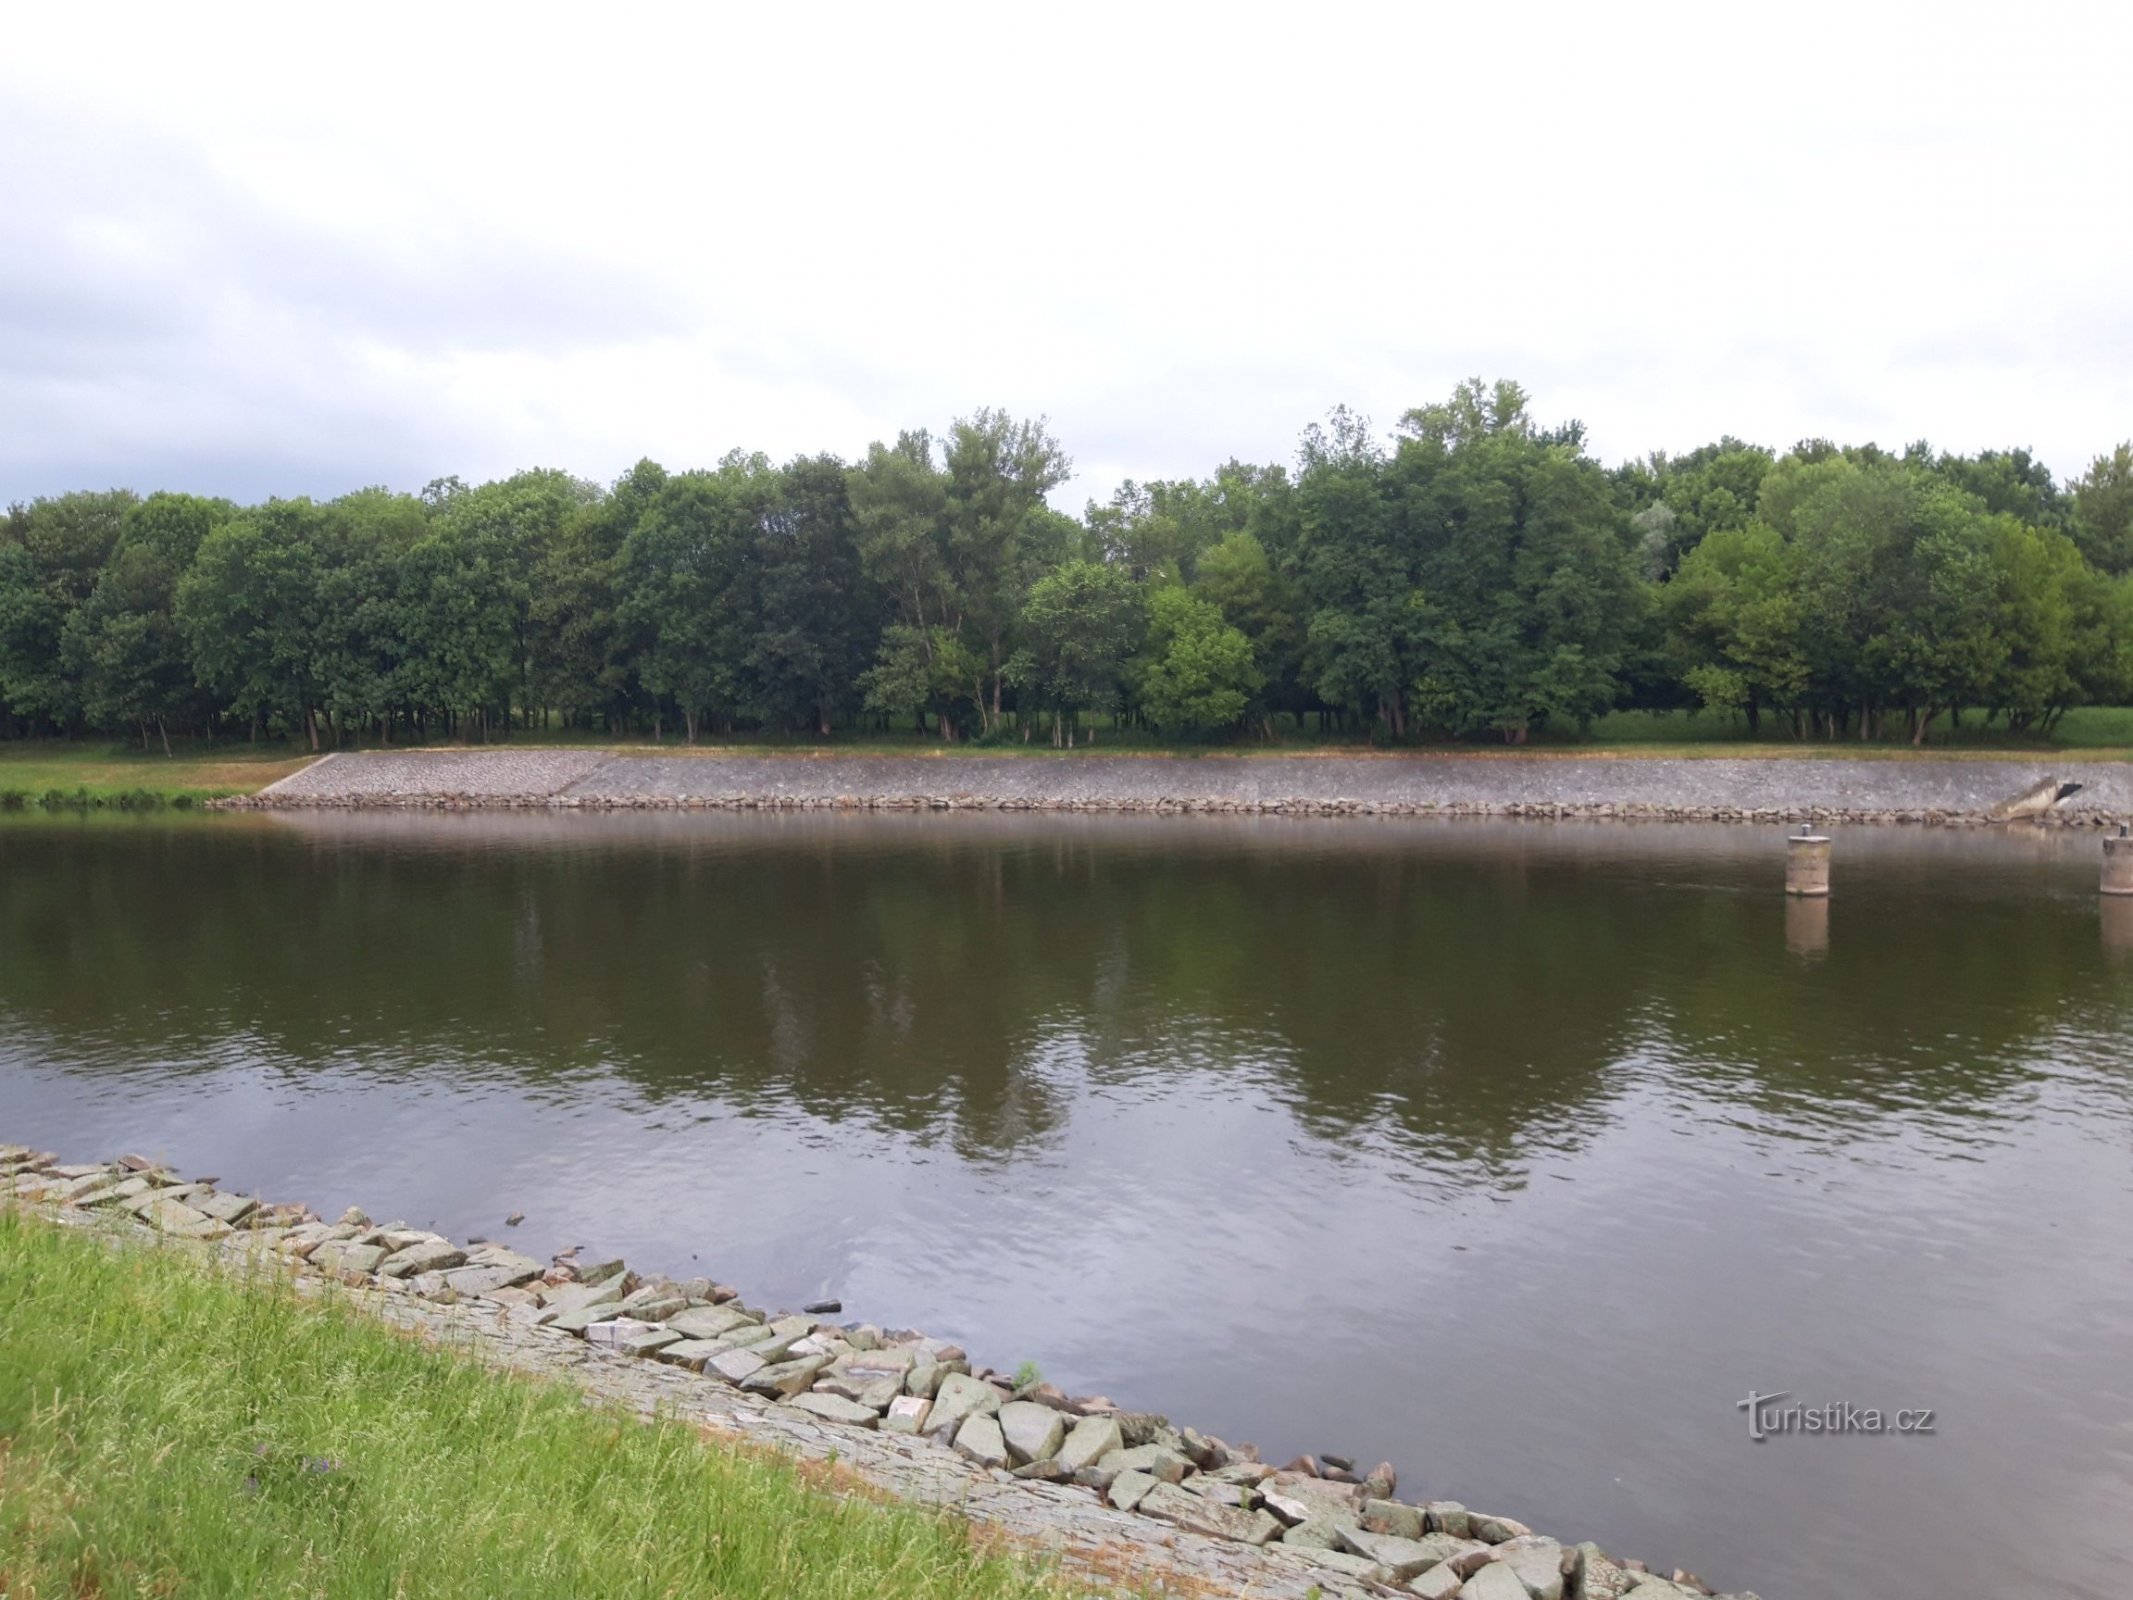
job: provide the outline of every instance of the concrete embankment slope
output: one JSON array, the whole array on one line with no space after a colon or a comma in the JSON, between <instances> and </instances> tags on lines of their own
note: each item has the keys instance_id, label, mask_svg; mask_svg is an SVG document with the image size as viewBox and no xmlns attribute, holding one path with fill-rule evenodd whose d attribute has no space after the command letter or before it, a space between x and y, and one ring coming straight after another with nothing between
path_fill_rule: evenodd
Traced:
<instances>
[{"instance_id":1,"label":"concrete embankment slope","mask_svg":"<svg viewBox=\"0 0 2133 1600\"><path fill-rule=\"evenodd\" d=\"M328 757L238 804L264 808L333 807L636 809L957 809L1605 817L1687 820L1969 823L1986 821L1994 807L2050 777L2084 787L2043 820L2094 826L2133 817L2133 764L2097 760L1795 757L1719 758L1486 755L1295 756L897 756L714 754L661 755L579 751L492 749L341 754Z\"/></svg>"}]
</instances>

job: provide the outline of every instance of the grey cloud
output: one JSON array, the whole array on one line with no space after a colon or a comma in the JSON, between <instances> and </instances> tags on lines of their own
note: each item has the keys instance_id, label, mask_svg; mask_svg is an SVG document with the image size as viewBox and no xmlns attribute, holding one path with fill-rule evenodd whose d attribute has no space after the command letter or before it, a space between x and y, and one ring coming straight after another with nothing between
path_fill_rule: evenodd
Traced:
<instances>
[{"instance_id":1,"label":"grey cloud","mask_svg":"<svg viewBox=\"0 0 2133 1600\"><path fill-rule=\"evenodd\" d=\"M168 484L231 494L337 492L356 484L445 470L451 448L473 446L427 414L408 384L382 382L372 369L377 353L419 361L459 352L555 354L664 335L686 326L686 309L671 286L635 266L527 248L471 227L445 226L420 243L337 234L275 210L220 174L192 148L0 105L0 202L7 242L0 254L0 498L12 499L95 483Z\"/></svg>"}]
</instances>

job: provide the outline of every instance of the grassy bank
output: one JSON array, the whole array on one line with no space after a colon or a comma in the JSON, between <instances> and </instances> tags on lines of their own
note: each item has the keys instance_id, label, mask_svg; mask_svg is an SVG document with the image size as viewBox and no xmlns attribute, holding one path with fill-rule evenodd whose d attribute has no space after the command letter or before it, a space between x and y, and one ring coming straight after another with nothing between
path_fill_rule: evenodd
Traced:
<instances>
[{"instance_id":1,"label":"grassy bank","mask_svg":"<svg viewBox=\"0 0 2133 1600\"><path fill-rule=\"evenodd\" d=\"M0 741L0 810L158 809L165 806L184 806L227 795L249 794L300 768L309 758L275 746L257 752L243 748L182 751L176 758L144 754L108 744L55 741Z\"/></svg>"},{"instance_id":2,"label":"grassy bank","mask_svg":"<svg viewBox=\"0 0 2133 1600\"><path fill-rule=\"evenodd\" d=\"M95 1238L11 1211L0 1211L0 1594L12 1600L78 1595L459 1597L475 1595L978 1597L1053 1593L1036 1568L975 1551L958 1523L923 1511L834 1496L783 1461L708 1443L689 1428L587 1409L575 1390L508 1376L395 1333L339 1302L300 1299L280 1280L240 1280L168 1247L109 1248Z\"/></svg>"}]
</instances>

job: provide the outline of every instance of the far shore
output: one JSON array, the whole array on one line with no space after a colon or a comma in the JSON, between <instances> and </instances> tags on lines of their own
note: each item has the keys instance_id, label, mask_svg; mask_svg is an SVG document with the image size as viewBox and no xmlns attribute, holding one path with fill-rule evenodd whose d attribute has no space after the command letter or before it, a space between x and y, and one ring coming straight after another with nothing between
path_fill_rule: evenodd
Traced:
<instances>
[{"instance_id":1,"label":"far shore","mask_svg":"<svg viewBox=\"0 0 2133 1600\"><path fill-rule=\"evenodd\" d=\"M1798 757L1560 752L1334 753L1285 754L1269 758L1085 751L1046 760L977 750L955 755L717 750L651 751L529 746L334 754L320 759L251 795L214 802L245 809L332 808L628 810L963 810L1411 816L1973 825L2004 821L2009 803L2048 780L2075 786L2066 799L2023 820L2098 828L2133 818L2133 763L2090 756L1916 756L1802 750Z\"/></svg>"}]
</instances>

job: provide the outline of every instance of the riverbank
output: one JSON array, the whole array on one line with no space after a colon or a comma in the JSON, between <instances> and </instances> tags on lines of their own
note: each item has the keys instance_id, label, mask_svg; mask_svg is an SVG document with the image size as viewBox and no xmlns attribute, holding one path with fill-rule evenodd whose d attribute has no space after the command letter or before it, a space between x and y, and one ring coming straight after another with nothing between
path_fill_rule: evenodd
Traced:
<instances>
[{"instance_id":1,"label":"riverbank","mask_svg":"<svg viewBox=\"0 0 2133 1600\"><path fill-rule=\"evenodd\" d=\"M292 1293L283 1277L207 1271L176 1249L110 1249L111 1235L61 1228L0 1207L0 1595L253 1596L274 1594L448 1596L532 1593L644 1597L710 1593L839 1597L890 1593L958 1600L1078 1593L1032 1564L978 1548L965 1524L843 1491L833 1474L709 1443L685 1425L636 1426L633 1413L588 1409L576 1387L500 1377L443 1342L420 1341L357 1311L358 1296Z\"/></svg>"},{"instance_id":2,"label":"riverbank","mask_svg":"<svg viewBox=\"0 0 2133 1600\"><path fill-rule=\"evenodd\" d=\"M204 754L189 751L172 759L159 753L120 752L108 746L79 746L60 741L0 743L0 811L64 811L181 809L223 797L246 795L302 769L312 759L278 750L255 754L241 747Z\"/></svg>"},{"instance_id":3,"label":"riverbank","mask_svg":"<svg viewBox=\"0 0 2133 1600\"><path fill-rule=\"evenodd\" d=\"M2133 764L2089 759L1611 757L1497 754L1255 757L1079 754L1070 758L695 754L649 755L601 750L494 749L329 755L251 796L217 802L246 808L405 808L975 810L1612 818L1688 821L1982 825L2012 798L2049 778L2080 784L2078 793L2035 820L2099 828L2133 818Z\"/></svg>"},{"instance_id":4,"label":"riverbank","mask_svg":"<svg viewBox=\"0 0 2133 1600\"><path fill-rule=\"evenodd\" d=\"M565 1379L594 1399L806 1460L825 1461L891 1500L961 1510L981 1534L1048 1553L1076 1582L1125 1582L1157 1592L1289 1597L1395 1592L1442 1600L1676 1600L1712 1591L1685 1572L1664 1580L1591 1544L1561 1544L1508 1517L1401 1490L1394 1468L1304 1456L1277 1468L1251 1450L1093 1396L1068 1397L1028 1370L1007 1376L924 1334L837 1322L833 1304L787 1315L754 1309L727 1285L632 1272L623 1261L539 1260L485 1240L462 1243L351 1211L330 1225L300 1204L265 1204L135 1157L73 1166L20 1146L0 1146L0 1193L49 1220L101 1228L128 1249L107 1260L42 1236L40 1222L0 1214L0 1407L59 1390L69 1413L0 1415L24 1466L0 1469L0 1513L46 1540L27 1557L62 1562L80 1546L85 1502L111 1516L97 1560L130 1564L138 1589L170 1576L212 1590L179 1556L210 1562L295 1547L358 1523L363 1560L444 1563L473 1592L501 1592L462 1551L466 1524L501 1542L595 1515L623 1541L581 1546L629 1573L640 1541L651 1541L656 1593L765 1537L756 1567L715 1574L717 1592L992 1594L999 1574L924 1538L925 1519L868 1524L857 1513L814 1506L774 1473L722 1515L720 1500L666 1432L627 1443L605 1422L590 1466L553 1402L495 1396L449 1364L411 1370L351 1317L335 1324L314 1309L357 1310L512 1371ZM219 1472L230 1481L157 1496L126 1495L152 1442L159 1484ZM245 1392L256 1381L294 1407L305 1427L271 1437ZM64 1479L77 1501L68 1529L38 1519L40 1490ZM483 1522L478 1490L492 1476L524 1499L517 1515ZM569 1568L521 1566L511 1582L588 1593ZM91 1449L94 1473L24 1450L25 1437L53 1452ZM149 1244L186 1247L227 1270L209 1275ZM185 1397L184 1420L155 1409L164 1392ZM419 1493L418 1467L448 1478L441 1492ZM845 1520L861 1524L865 1541L839 1546ZM815 1540L829 1540L824 1573L812 1570ZM230 1529L256 1536L226 1553Z\"/></svg>"}]
</instances>

